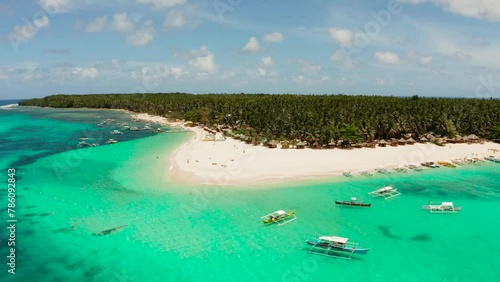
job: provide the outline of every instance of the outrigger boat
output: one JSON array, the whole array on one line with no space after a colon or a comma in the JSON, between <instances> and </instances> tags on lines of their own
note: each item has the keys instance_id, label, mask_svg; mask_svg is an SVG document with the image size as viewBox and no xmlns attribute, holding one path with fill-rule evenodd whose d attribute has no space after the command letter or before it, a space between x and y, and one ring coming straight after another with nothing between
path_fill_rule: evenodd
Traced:
<instances>
[{"instance_id":1,"label":"outrigger boat","mask_svg":"<svg viewBox=\"0 0 500 282\"><path fill-rule=\"evenodd\" d=\"M423 166L424 166L432 168L439 168L440 166L436 164L432 161L427 161L429 162L424 162L420 164Z\"/></svg>"},{"instance_id":2,"label":"outrigger boat","mask_svg":"<svg viewBox=\"0 0 500 282\"><path fill-rule=\"evenodd\" d=\"M397 196L401 195L401 193L391 186L387 186L368 193L370 195L373 197L384 197L386 200Z\"/></svg>"},{"instance_id":3,"label":"outrigger boat","mask_svg":"<svg viewBox=\"0 0 500 282\"><path fill-rule=\"evenodd\" d=\"M360 175L367 176L373 176L373 173L370 172L365 169L362 169L358 171L360 174Z\"/></svg>"},{"instance_id":4,"label":"outrigger boat","mask_svg":"<svg viewBox=\"0 0 500 282\"><path fill-rule=\"evenodd\" d=\"M456 165L450 161L448 160L444 161L438 161L438 164L444 166L452 168L456 168Z\"/></svg>"},{"instance_id":5,"label":"outrigger boat","mask_svg":"<svg viewBox=\"0 0 500 282\"><path fill-rule=\"evenodd\" d=\"M295 214L295 210L289 211L291 212L286 212L282 210L278 210L278 211L262 216L261 219L262 219L264 224L276 223L279 225L283 225L288 223L297 219L297 218Z\"/></svg>"},{"instance_id":6,"label":"outrigger boat","mask_svg":"<svg viewBox=\"0 0 500 282\"><path fill-rule=\"evenodd\" d=\"M311 246L309 253L317 254L332 257L347 259L351 259L353 254L366 254L370 249L359 247L359 243L349 242L349 238L346 238L334 236L322 236L312 239L306 240L306 243ZM348 256L338 254L340 253L348 253Z\"/></svg>"},{"instance_id":7,"label":"outrigger boat","mask_svg":"<svg viewBox=\"0 0 500 282\"><path fill-rule=\"evenodd\" d=\"M345 177L352 177L352 176L351 172L347 171L344 171L343 174Z\"/></svg>"},{"instance_id":8,"label":"outrigger boat","mask_svg":"<svg viewBox=\"0 0 500 282\"><path fill-rule=\"evenodd\" d=\"M352 206L369 207L371 206L371 203L356 202L357 199L353 197L352 199L351 197L351 201L336 201L334 202L338 205Z\"/></svg>"},{"instance_id":9,"label":"outrigger boat","mask_svg":"<svg viewBox=\"0 0 500 282\"><path fill-rule=\"evenodd\" d=\"M429 205L423 205L421 209L428 210L432 213L455 213L459 211L461 211L462 207L463 206L455 207L453 203L454 202L442 202L441 204L437 205L433 205L431 201Z\"/></svg>"},{"instance_id":10,"label":"outrigger boat","mask_svg":"<svg viewBox=\"0 0 500 282\"><path fill-rule=\"evenodd\" d=\"M490 161L498 163L500 163L500 157L497 157L492 155L487 157L486 157L483 159Z\"/></svg>"}]
</instances>

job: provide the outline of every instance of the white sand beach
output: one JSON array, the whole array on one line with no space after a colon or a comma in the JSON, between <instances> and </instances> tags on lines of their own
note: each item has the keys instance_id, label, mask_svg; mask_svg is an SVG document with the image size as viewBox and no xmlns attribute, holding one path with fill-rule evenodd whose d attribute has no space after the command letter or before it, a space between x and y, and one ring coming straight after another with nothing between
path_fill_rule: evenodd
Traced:
<instances>
[{"instance_id":1,"label":"white sand beach","mask_svg":"<svg viewBox=\"0 0 500 282\"><path fill-rule=\"evenodd\" d=\"M428 161L441 161L488 156L494 153L488 149L496 149L500 153L500 144L489 142L482 144L448 144L442 147L432 144L419 144L394 147L383 147L345 150L341 149L283 149L279 148L273 149L262 146L255 146L230 138L223 141L202 141L208 133L199 127L188 128L194 132L192 138L176 150L168 159L169 174L175 179L184 182L195 183L232 185L241 185L258 184L302 178L308 178L341 175L345 171L349 171L355 174L361 169L371 170L382 167L391 170L400 165L417 164ZM166 119L142 114L136 116L142 119L167 124ZM221 134L217 132L216 138L222 138ZM178 122L171 125L178 126L182 123Z\"/></svg>"}]
</instances>

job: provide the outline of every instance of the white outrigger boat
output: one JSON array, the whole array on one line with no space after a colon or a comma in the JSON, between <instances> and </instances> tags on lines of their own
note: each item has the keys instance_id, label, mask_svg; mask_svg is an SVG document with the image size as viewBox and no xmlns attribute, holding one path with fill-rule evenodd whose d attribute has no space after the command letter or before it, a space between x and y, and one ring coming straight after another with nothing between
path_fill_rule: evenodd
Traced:
<instances>
[{"instance_id":1,"label":"white outrigger boat","mask_svg":"<svg viewBox=\"0 0 500 282\"><path fill-rule=\"evenodd\" d=\"M500 157L497 157L492 155L490 156L484 157L484 159L490 161L498 163L500 163Z\"/></svg>"},{"instance_id":2,"label":"white outrigger boat","mask_svg":"<svg viewBox=\"0 0 500 282\"><path fill-rule=\"evenodd\" d=\"M368 193L370 195L373 197L384 197L386 200L401 195L401 193L391 186L387 186Z\"/></svg>"},{"instance_id":3,"label":"white outrigger boat","mask_svg":"<svg viewBox=\"0 0 500 282\"><path fill-rule=\"evenodd\" d=\"M359 254L366 254L370 249L359 247L359 243L349 242L349 238L340 237L334 236L322 236L312 239L306 240L306 243L311 246L309 253L321 255L338 258L350 259L354 253ZM343 253L347 253L347 255L340 255Z\"/></svg>"},{"instance_id":4,"label":"white outrigger boat","mask_svg":"<svg viewBox=\"0 0 500 282\"><path fill-rule=\"evenodd\" d=\"M462 206L455 207L453 203L454 202L442 202L442 203L438 205L433 205L431 201L429 205L423 205L421 209L428 210L432 213L456 213L462 210Z\"/></svg>"},{"instance_id":5,"label":"white outrigger boat","mask_svg":"<svg viewBox=\"0 0 500 282\"><path fill-rule=\"evenodd\" d=\"M288 212L286 212L282 210L278 210L278 211L262 216L261 219L262 219L264 224L276 223L279 225L284 225L288 223L297 219L297 218L295 214L295 210Z\"/></svg>"},{"instance_id":6,"label":"white outrigger boat","mask_svg":"<svg viewBox=\"0 0 500 282\"><path fill-rule=\"evenodd\" d=\"M109 132L114 135L120 135L124 133L117 130L113 130L112 132Z\"/></svg>"}]
</instances>

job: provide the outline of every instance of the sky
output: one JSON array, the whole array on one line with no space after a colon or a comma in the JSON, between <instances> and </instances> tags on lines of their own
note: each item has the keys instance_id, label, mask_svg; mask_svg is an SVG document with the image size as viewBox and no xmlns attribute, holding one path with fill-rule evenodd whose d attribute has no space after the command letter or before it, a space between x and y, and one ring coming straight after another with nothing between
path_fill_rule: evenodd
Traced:
<instances>
[{"instance_id":1,"label":"sky","mask_svg":"<svg viewBox=\"0 0 500 282\"><path fill-rule=\"evenodd\" d=\"M191 93L271 93L377 95L500 98L500 5L497 0L303 0L197 0L1 0L0 8L0 99L29 98L57 94L186 92Z\"/></svg>"}]
</instances>

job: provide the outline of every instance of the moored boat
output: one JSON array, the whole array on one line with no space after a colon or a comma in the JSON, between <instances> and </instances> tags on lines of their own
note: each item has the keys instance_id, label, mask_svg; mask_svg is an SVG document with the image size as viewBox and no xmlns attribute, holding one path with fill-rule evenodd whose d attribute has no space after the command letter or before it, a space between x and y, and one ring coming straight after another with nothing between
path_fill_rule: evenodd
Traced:
<instances>
[{"instance_id":1,"label":"moored boat","mask_svg":"<svg viewBox=\"0 0 500 282\"><path fill-rule=\"evenodd\" d=\"M461 211L462 207L462 206L455 207L453 203L454 202L442 202L441 204L437 205L433 205L431 201L429 205L423 205L421 209L428 210L432 213L455 213Z\"/></svg>"},{"instance_id":2,"label":"moored boat","mask_svg":"<svg viewBox=\"0 0 500 282\"><path fill-rule=\"evenodd\" d=\"M391 186L387 186L382 188L381 188L368 193L370 195L373 197L384 197L386 200L397 196L401 195L401 193Z\"/></svg>"},{"instance_id":3,"label":"moored boat","mask_svg":"<svg viewBox=\"0 0 500 282\"><path fill-rule=\"evenodd\" d=\"M351 206L370 207L371 205L371 203L356 202L357 199L353 197L350 201L336 201L334 202L338 205Z\"/></svg>"},{"instance_id":4,"label":"moored boat","mask_svg":"<svg viewBox=\"0 0 500 282\"><path fill-rule=\"evenodd\" d=\"M348 171L344 171L343 174L345 177L352 177L352 173Z\"/></svg>"},{"instance_id":5,"label":"moored boat","mask_svg":"<svg viewBox=\"0 0 500 282\"><path fill-rule=\"evenodd\" d=\"M500 163L500 157L498 157L491 155L492 156L488 156L484 158L486 160L498 163Z\"/></svg>"},{"instance_id":6,"label":"moored boat","mask_svg":"<svg viewBox=\"0 0 500 282\"><path fill-rule=\"evenodd\" d=\"M438 164L444 166L452 168L456 168L456 165L450 161L448 160L444 161L438 161Z\"/></svg>"},{"instance_id":7,"label":"moored boat","mask_svg":"<svg viewBox=\"0 0 500 282\"><path fill-rule=\"evenodd\" d=\"M295 214L295 210L289 211L291 212L286 212L282 210L278 210L278 211L262 216L261 218L264 224L276 223L279 225L283 225L295 220L297 218Z\"/></svg>"},{"instance_id":8,"label":"moored boat","mask_svg":"<svg viewBox=\"0 0 500 282\"><path fill-rule=\"evenodd\" d=\"M366 254L370 250L367 248L359 247L359 243L349 242L349 238L340 237L336 236L320 236L320 237L307 240L306 239L306 243L311 246L309 253L317 254L322 255L339 258L351 259L353 254ZM338 254L343 252L348 253L348 256L345 256Z\"/></svg>"},{"instance_id":9,"label":"moored boat","mask_svg":"<svg viewBox=\"0 0 500 282\"><path fill-rule=\"evenodd\" d=\"M437 168L441 167L432 161L427 161L429 162L424 162L420 164L423 166L424 166L432 168Z\"/></svg>"}]
</instances>

